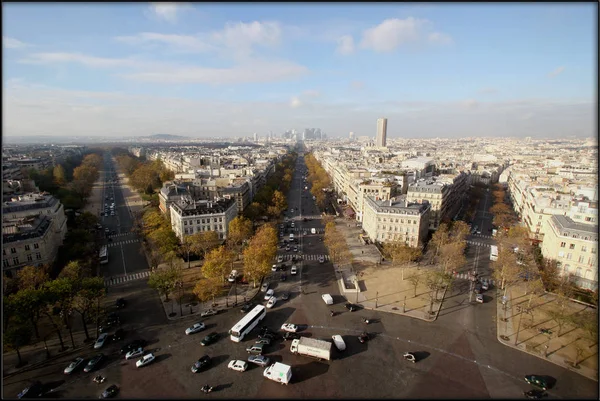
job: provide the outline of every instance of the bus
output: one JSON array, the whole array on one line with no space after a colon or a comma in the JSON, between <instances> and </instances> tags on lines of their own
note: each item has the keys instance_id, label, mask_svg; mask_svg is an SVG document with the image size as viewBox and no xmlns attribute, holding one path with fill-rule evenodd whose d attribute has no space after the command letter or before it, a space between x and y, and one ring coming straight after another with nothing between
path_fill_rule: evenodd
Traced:
<instances>
[{"instance_id":1,"label":"bus","mask_svg":"<svg viewBox=\"0 0 600 401\"><path fill-rule=\"evenodd\" d=\"M107 264L108 262L108 252L107 245L102 245L99 254L100 264Z\"/></svg>"},{"instance_id":2,"label":"bus","mask_svg":"<svg viewBox=\"0 0 600 401\"><path fill-rule=\"evenodd\" d=\"M497 261L498 259L498 250L497 246L493 245L490 246L491 250L490 255L490 260L493 261Z\"/></svg>"},{"instance_id":3,"label":"bus","mask_svg":"<svg viewBox=\"0 0 600 401\"><path fill-rule=\"evenodd\" d=\"M233 327L229 332L231 340L234 342L239 342L243 339L245 335L252 331L261 320L263 320L266 315L266 307L262 305L258 305L247 314L236 324Z\"/></svg>"}]
</instances>

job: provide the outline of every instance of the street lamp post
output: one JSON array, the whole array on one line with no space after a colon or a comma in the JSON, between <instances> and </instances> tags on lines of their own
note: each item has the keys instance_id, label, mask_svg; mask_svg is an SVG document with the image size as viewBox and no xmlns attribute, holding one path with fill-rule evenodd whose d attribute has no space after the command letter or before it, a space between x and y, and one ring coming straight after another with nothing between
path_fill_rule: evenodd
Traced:
<instances>
[{"instance_id":1,"label":"street lamp post","mask_svg":"<svg viewBox=\"0 0 600 401\"><path fill-rule=\"evenodd\" d=\"M406 296L404 296L403 309L403 313L406 313Z\"/></svg>"},{"instance_id":2,"label":"street lamp post","mask_svg":"<svg viewBox=\"0 0 600 401\"><path fill-rule=\"evenodd\" d=\"M182 293L183 291L183 281L180 281L176 284L178 285L179 293L179 301L180 311L180 315L183 316L182 305L181 303L183 295Z\"/></svg>"},{"instance_id":3,"label":"street lamp post","mask_svg":"<svg viewBox=\"0 0 600 401\"><path fill-rule=\"evenodd\" d=\"M378 308L378 292L376 292L375 308Z\"/></svg>"}]
</instances>

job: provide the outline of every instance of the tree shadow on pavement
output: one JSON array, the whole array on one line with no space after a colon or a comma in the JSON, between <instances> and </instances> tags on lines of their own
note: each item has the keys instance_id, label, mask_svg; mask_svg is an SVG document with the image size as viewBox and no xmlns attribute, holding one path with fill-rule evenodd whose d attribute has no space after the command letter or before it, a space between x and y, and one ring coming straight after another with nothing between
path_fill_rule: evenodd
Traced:
<instances>
[{"instance_id":1,"label":"tree shadow on pavement","mask_svg":"<svg viewBox=\"0 0 600 401\"><path fill-rule=\"evenodd\" d=\"M329 365L325 363L320 363L315 361L302 365L297 365L292 368L293 375L292 376L292 382L296 383L305 381L317 376L327 373L329 369Z\"/></svg>"}]
</instances>

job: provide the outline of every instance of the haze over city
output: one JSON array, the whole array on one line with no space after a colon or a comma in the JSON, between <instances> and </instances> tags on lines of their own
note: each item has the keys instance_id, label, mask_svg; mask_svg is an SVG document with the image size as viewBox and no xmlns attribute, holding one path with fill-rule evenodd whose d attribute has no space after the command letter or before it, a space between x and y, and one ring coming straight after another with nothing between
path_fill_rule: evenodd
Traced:
<instances>
[{"instance_id":1,"label":"haze over city","mask_svg":"<svg viewBox=\"0 0 600 401\"><path fill-rule=\"evenodd\" d=\"M597 80L597 4L423 4L347 5L135 3L131 4L3 4L4 135L9 139L38 135L85 136L108 139L162 133L200 138L213 137L229 138L281 133L291 128L319 127L330 137L375 136L377 117L388 117L388 139L487 136L548 138L596 136Z\"/></svg>"}]
</instances>

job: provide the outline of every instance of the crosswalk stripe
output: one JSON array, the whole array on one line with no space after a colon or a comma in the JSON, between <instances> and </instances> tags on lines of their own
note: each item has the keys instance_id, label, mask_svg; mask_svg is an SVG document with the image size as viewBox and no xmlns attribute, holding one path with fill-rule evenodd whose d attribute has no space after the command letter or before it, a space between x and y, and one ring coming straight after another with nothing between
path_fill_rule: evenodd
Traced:
<instances>
[{"instance_id":1,"label":"crosswalk stripe","mask_svg":"<svg viewBox=\"0 0 600 401\"><path fill-rule=\"evenodd\" d=\"M141 272L135 273L125 276L110 277L105 279L105 285L106 287L114 285L144 278L149 277L150 273L149 271L145 271Z\"/></svg>"}]
</instances>

